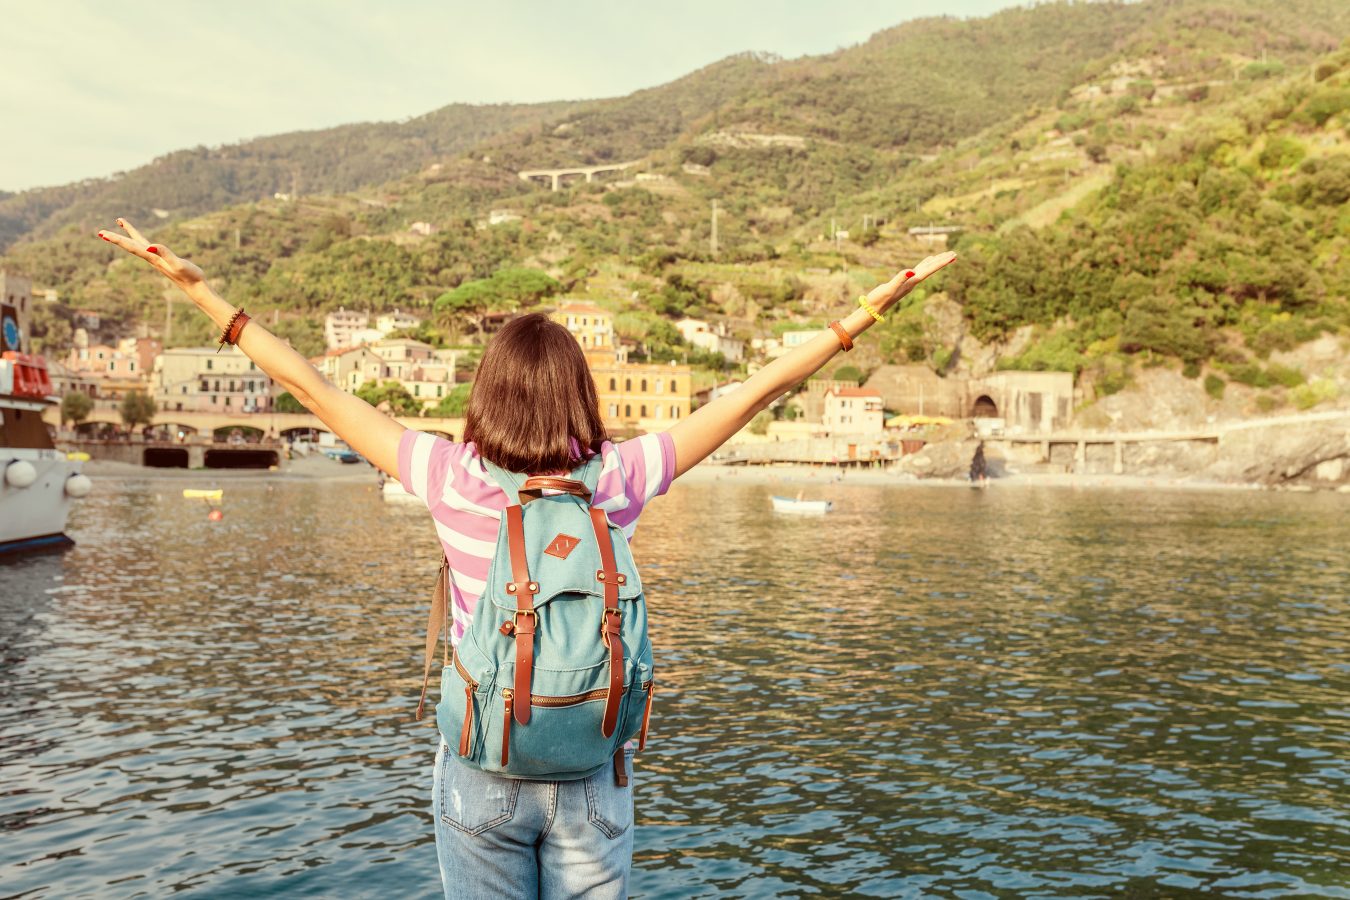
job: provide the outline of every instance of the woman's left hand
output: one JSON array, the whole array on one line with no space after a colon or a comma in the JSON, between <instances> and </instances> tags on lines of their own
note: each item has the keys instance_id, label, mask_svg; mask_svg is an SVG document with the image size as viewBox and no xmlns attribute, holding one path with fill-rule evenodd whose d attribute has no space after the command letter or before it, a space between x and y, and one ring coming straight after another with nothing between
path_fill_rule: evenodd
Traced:
<instances>
[{"instance_id":1,"label":"woman's left hand","mask_svg":"<svg viewBox=\"0 0 1350 900\"><path fill-rule=\"evenodd\" d=\"M920 283L955 260L958 255L953 251L948 251L943 253L929 256L916 265L911 269L901 270L889 281L875 287L867 296L870 303L883 312L909 293Z\"/></svg>"},{"instance_id":2,"label":"woman's left hand","mask_svg":"<svg viewBox=\"0 0 1350 900\"><path fill-rule=\"evenodd\" d=\"M112 231L100 230L97 236L144 260L185 292L205 281L203 271L195 264L178 256L161 243L152 243L146 240L136 228L124 219L118 218L115 223L126 232L125 236Z\"/></svg>"}]
</instances>

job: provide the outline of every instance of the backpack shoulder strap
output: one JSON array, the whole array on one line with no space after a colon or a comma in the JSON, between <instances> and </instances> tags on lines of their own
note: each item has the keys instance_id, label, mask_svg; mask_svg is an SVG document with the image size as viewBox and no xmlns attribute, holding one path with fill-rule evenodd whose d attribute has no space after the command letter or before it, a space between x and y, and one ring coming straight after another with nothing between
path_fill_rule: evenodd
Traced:
<instances>
[{"instance_id":1,"label":"backpack shoulder strap","mask_svg":"<svg viewBox=\"0 0 1350 900\"><path fill-rule=\"evenodd\" d=\"M428 683L436 644L440 635L444 635L443 665L447 667L450 663L449 641L451 637L448 601L448 560L444 552L433 591L431 607L429 613L425 646L424 675L420 697L415 716L418 722L422 719Z\"/></svg>"}]
</instances>

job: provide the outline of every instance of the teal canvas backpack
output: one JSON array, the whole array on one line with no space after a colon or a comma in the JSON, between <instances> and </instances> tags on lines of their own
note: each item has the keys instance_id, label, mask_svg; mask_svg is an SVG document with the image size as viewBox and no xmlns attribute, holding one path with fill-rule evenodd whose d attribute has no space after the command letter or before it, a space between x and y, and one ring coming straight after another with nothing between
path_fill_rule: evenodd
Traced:
<instances>
[{"instance_id":1,"label":"teal canvas backpack","mask_svg":"<svg viewBox=\"0 0 1350 900\"><path fill-rule=\"evenodd\" d=\"M591 505L603 461L597 453L564 477L511 474L484 459L488 472L514 501L503 511L492 562L471 623L452 654L449 649L448 562L443 559L428 623L423 687L416 718L421 719L432 660L441 630L445 633L440 702L436 706L437 725L448 746L465 763L502 776L531 780L572 780L592 776L612 760L617 784L627 786L623 744L636 735L644 748L653 692L653 662L643 590L626 538L599 507Z\"/></svg>"}]
</instances>

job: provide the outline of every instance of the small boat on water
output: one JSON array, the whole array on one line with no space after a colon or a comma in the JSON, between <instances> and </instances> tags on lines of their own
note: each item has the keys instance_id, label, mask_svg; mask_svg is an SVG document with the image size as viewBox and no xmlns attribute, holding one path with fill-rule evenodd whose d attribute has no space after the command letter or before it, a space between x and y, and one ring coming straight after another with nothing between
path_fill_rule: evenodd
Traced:
<instances>
[{"instance_id":1,"label":"small boat on water","mask_svg":"<svg viewBox=\"0 0 1350 900\"><path fill-rule=\"evenodd\" d=\"M44 357L30 352L26 319L32 296L28 281L0 273L0 339L0 555L70 546L74 542L64 533L72 499L87 496L93 484L81 471L83 461L56 449L42 415L45 410L58 404Z\"/></svg>"},{"instance_id":2,"label":"small boat on water","mask_svg":"<svg viewBox=\"0 0 1350 900\"><path fill-rule=\"evenodd\" d=\"M417 497L406 491L399 480L395 478L383 478L380 487L383 499L387 501L398 502L420 502Z\"/></svg>"},{"instance_id":3,"label":"small boat on water","mask_svg":"<svg viewBox=\"0 0 1350 900\"><path fill-rule=\"evenodd\" d=\"M830 511L834 502L826 500L807 500L799 498L782 497L774 495L772 499L772 507L774 512L801 514L823 514Z\"/></svg>"}]
</instances>

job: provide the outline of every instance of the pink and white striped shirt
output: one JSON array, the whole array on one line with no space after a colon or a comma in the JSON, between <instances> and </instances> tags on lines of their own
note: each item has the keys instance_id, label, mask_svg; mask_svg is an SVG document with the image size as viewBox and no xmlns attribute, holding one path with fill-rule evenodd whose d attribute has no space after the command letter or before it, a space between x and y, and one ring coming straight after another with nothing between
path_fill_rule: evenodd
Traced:
<instances>
[{"instance_id":1,"label":"pink and white striped shirt","mask_svg":"<svg viewBox=\"0 0 1350 900\"><path fill-rule=\"evenodd\" d=\"M422 500L429 510L450 565L452 627L451 644L455 647L471 622L476 604L484 591L488 568L495 551L501 515L509 501L507 493L490 477L473 444L452 442L425 432L409 429L401 437L398 455L399 478L405 490ZM675 474L674 444L668 432L644 435L618 444L603 442L601 449L603 461L594 501L631 541L640 514L649 500L666 492Z\"/></svg>"}]
</instances>

